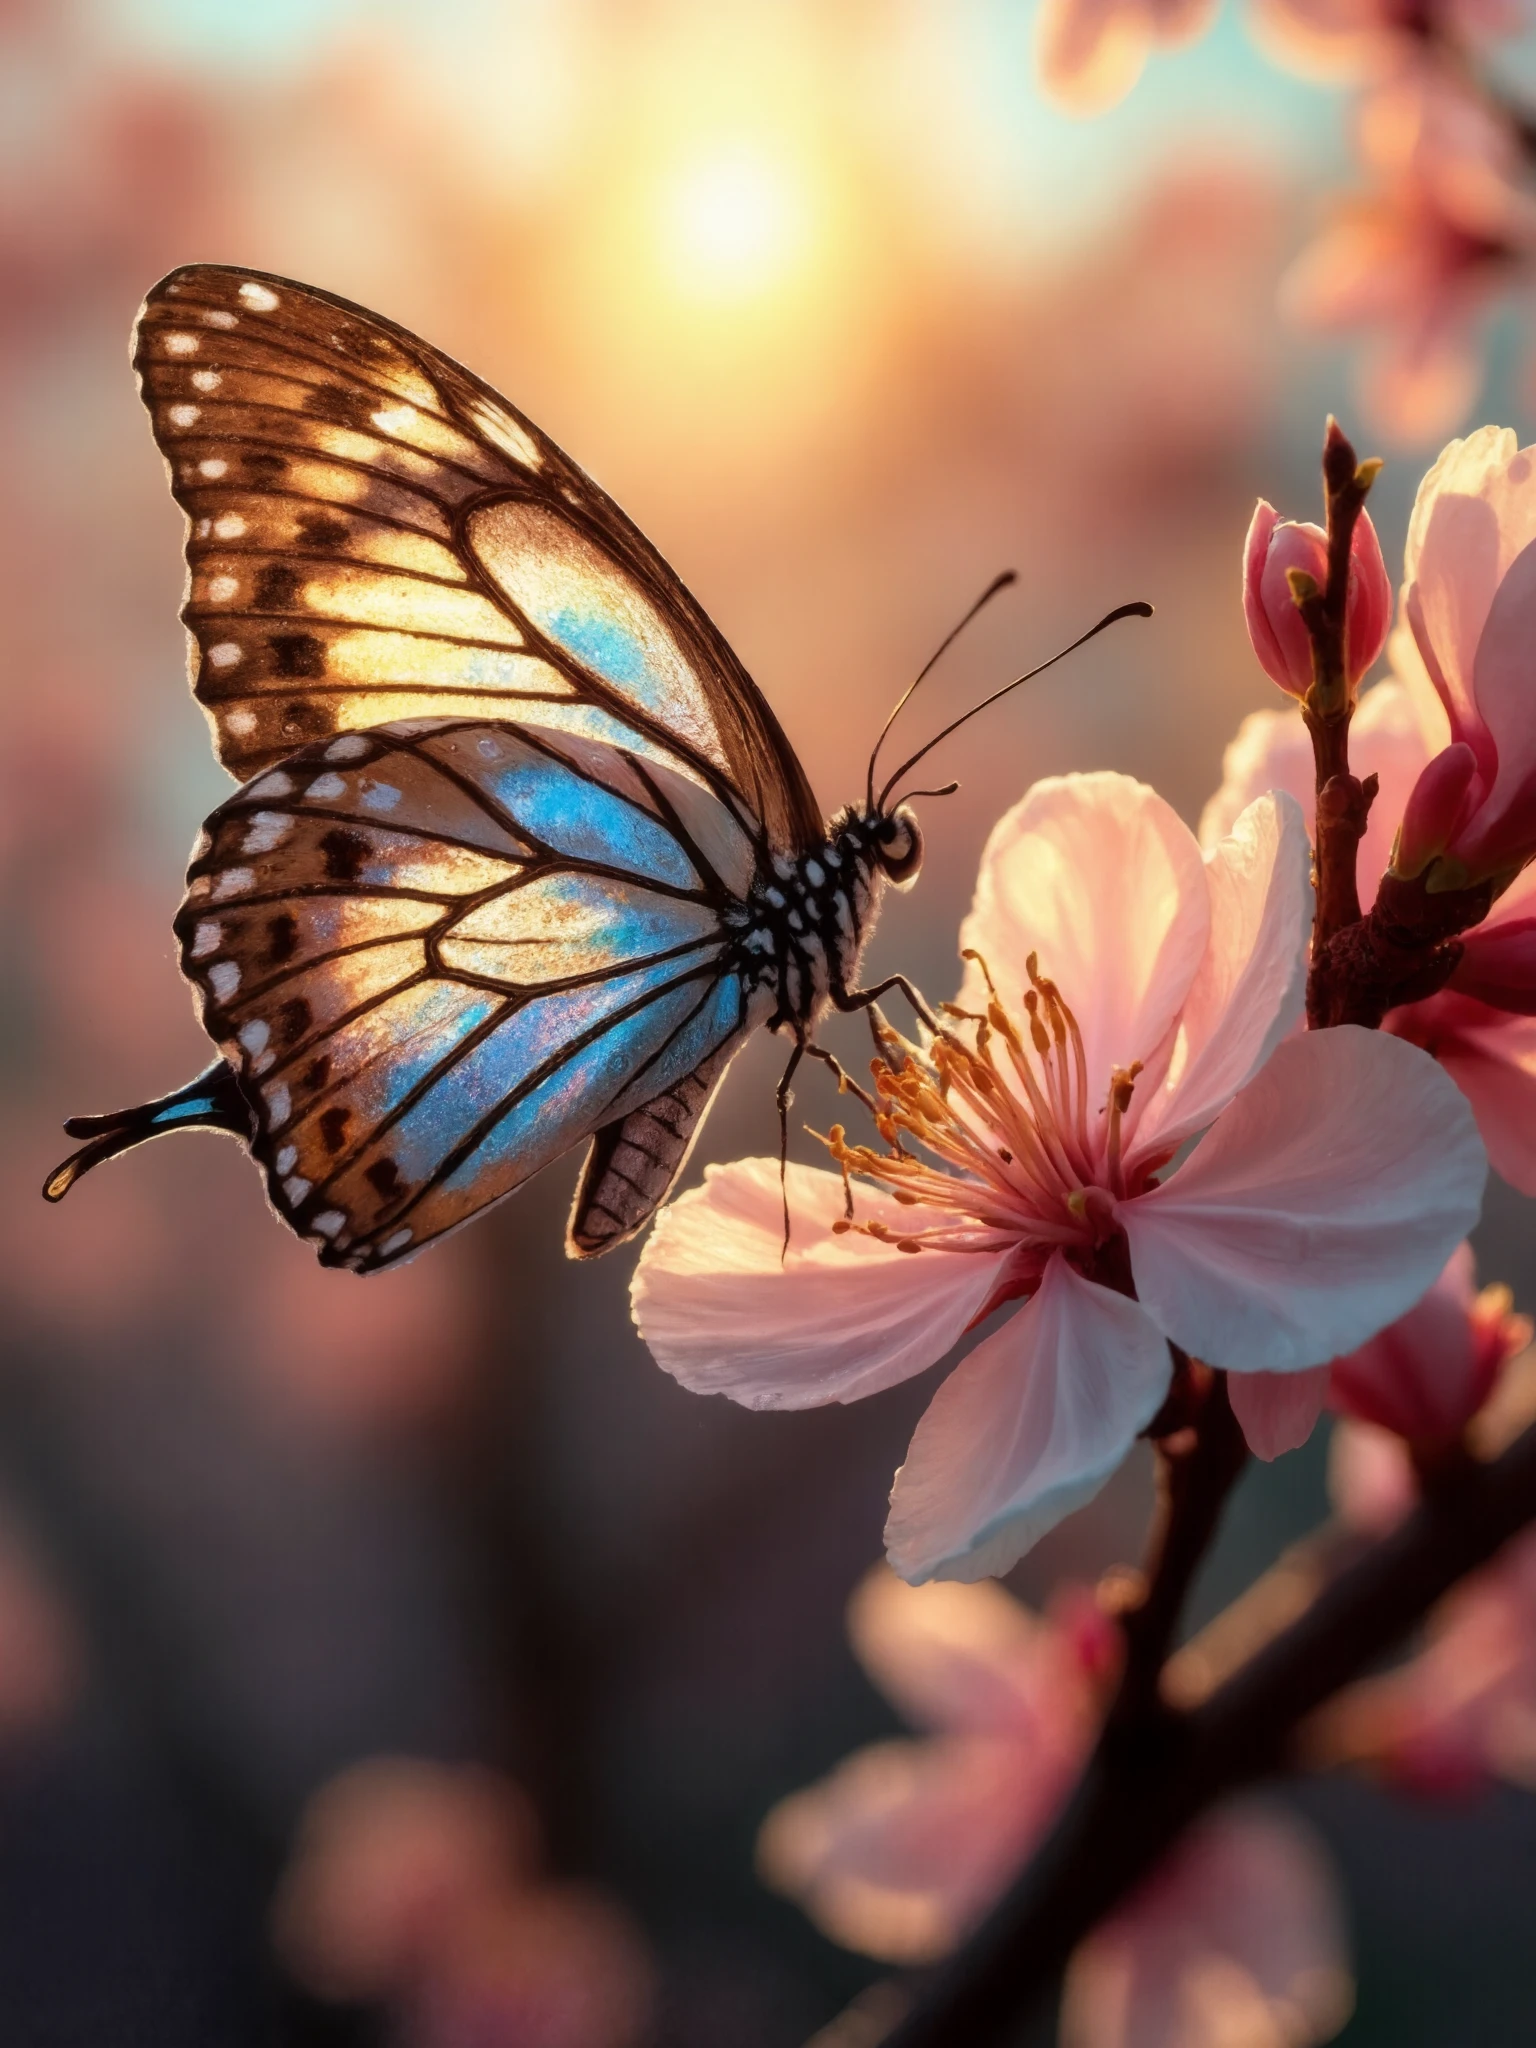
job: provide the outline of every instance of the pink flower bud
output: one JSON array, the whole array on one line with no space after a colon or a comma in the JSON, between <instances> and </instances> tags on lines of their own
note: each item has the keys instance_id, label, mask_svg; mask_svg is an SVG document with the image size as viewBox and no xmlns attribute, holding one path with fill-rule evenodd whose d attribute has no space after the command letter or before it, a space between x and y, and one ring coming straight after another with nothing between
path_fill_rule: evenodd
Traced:
<instances>
[{"instance_id":1,"label":"pink flower bud","mask_svg":"<svg viewBox=\"0 0 1536 2048\"><path fill-rule=\"evenodd\" d=\"M1477 757L1466 742L1455 742L1433 757L1421 772L1407 800L1392 863L1392 873L1408 880L1417 876L1449 846L1461 822L1477 770Z\"/></svg>"},{"instance_id":2,"label":"pink flower bud","mask_svg":"<svg viewBox=\"0 0 1536 2048\"><path fill-rule=\"evenodd\" d=\"M1317 525L1280 520L1274 508L1261 499L1250 524L1244 554L1244 614L1254 652L1271 679L1292 696L1304 697L1313 681L1311 637L1298 609L1292 576L1306 577L1321 592L1327 585L1327 537ZM1391 618L1392 592L1376 533L1367 513L1361 511L1353 533L1346 626L1346 662L1349 687L1353 690L1383 649Z\"/></svg>"},{"instance_id":3,"label":"pink flower bud","mask_svg":"<svg viewBox=\"0 0 1536 2048\"><path fill-rule=\"evenodd\" d=\"M1413 1309L1349 1356L1333 1361L1329 1396L1335 1409L1414 1441L1442 1441L1456 1437L1486 1401L1506 1362L1530 1341L1532 1327L1526 1318L1511 1313L1509 1290L1494 1286L1477 1293L1471 1247L1461 1244L1434 1285Z\"/></svg>"}]
</instances>

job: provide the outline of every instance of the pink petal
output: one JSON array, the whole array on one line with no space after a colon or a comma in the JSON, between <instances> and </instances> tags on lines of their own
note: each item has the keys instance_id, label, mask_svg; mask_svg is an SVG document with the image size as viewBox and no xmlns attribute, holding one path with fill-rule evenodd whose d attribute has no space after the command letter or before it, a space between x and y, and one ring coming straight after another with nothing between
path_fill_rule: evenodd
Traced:
<instances>
[{"instance_id":1,"label":"pink petal","mask_svg":"<svg viewBox=\"0 0 1536 2048\"><path fill-rule=\"evenodd\" d=\"M1056 1630L992 1583L907 1585L882 1564L868 1573L849 1603L849 1632L854 1651L875 1685L913 1724L952 1732L1010 1734L1017 1740L1038 1739L1044 1730L1063 1727L1080 1715L1084 1693Z\"/></svg>"},{"instance_id":2,"label":"pink petal","mask_svg":"<svg viewBox=\"0 0 1536 2048\"><path fill-rule=\"evenodd\" d=\"M1196 1356L1234 1371L1290 1371L1323 1363L1364 1341L1419 1299L1479 1215L1486 1159L1466 1104L1430 1058L1387 1034L1344 1025L1284 1042L1171 1179L1117 1211L1130 1243L1138 1297L1168 1335Z\"/></svg>"},{"instance_id":3,"label":"pink petal","mask_svg":"<svg viewBox=\"0 0 1536 2048\"><path fill-rule=\"evenodd\" d=\"M1513 560L1536 536L1536 468L1519 450L1514 431L1487 425L1463 440L1451 441L1421 482L1411 518L1405 552L1404 608L1430 675L1447 706L1455 738L1468 740L1483 759L1489 743L1472 685L1477 649L1500 581Z\"/></svg>"},{"instance_id":4,"label":"pink petal","mask_svg":"<svg viewBox=\"0 0 1536 2048\"><path fill-rule=\"evenodd\" d=\"M1328 1446L1328 1490L1335 1509L1349 1528L1373 1536L1383 1536L1399 1524L1418 1503L1418 1483L1408 1446L1399 1436L1374 1425L1347 1419L1336 1424Z\"/></svg>"},{"instance_id":5,"label":"pink petal","mask_svg":"<svg viewBox=\"0 0 1536 2048\"><path fill-rule=\"evenodd\" d=\"M951 1737L884 1743L856 1752L821 1782L781 1802L766 1818L758 1843L758 1869L768 1884L796 1899L823 1930L842 1945L900 1963L930 1960L950 1950L989 1906L1053 1817L1071 1782L1076 1760L1053 1751L1036 1753L1016 1740Z\"/></svg>"},{"instance_id":6,"label":"pink petal","mask_svg":"<svg viewBox=\"0 0 1536 2048\"><path fill-rule=\"evenodd\" d=\"M1330 2040L1350 2015L1353 1993L1340 1894L1325 1850L1312 1831L1290 1816L1244 1807L1206 1818L1193 1827L1137 1893L1078 1950L1069 1967L1061 2017L1060 2048L1236 2048L1236 2044L1296 2048Z\"/></svg>"},{"instance_id":7,"label":"pink petal","mask_svg":"<svg viewBox=\"0 0 1536 2048\"><path fill-rule=\"evenodd\" d=\"M1488 1010L1485 1022L1461 1024L1452 1037L1435 1049L1437 1058L1471 1105L1491 1164L1500 1177L1523 1194L1536 1195L1536 1018Z\"/></svg>"},{"instance_id":8,"label":"pink petal","mask_svg":"<svg viewBox=\"0 0 1536 2048\"><path fill-rule=\"evenodd\" d=\"M1041 780L994 828L983 854L973 907L962 928L961 945L984 956L1006 1004L1017 1007L1031 952L1074 1011L1082 1031L1091 1087L1107 1093L1111 1071L1171 1050L1171 1030L1204 956L1209 929L1209 893L1198 847L1176 812L1149 787L1121 774L1099 773ZM969 1008L985 1004L985 985L976 967L969 966L960 999Z\"/></svg>"},{"instance_id":9,"label":"pink petal","mask_svg":"<svg viewBox=\"0 0 1536 2048\"><path fill-rule=\"evenodd\" d=\"M1321 1366L1290 1373L1249 1372L1229 1374L1228 1397L1250 1450L1267 1463L1307 1442L1323 1409L1330 1382L1330 1367Z\"/></svg>"},{"instance_id":10,"label":"pink petal","mask_svg":"<svg viewBox=\"0 0 1536 2048\"><path fill-rule=\"evenodd\" d=\"M785 1256L778 1161L753 1159L709 1168L703 1187L688 1191L662 1213L641 1255L631 1291L633 1318L659 1364L693 1392L722 1393L752 1408L799 1408L855 1399L908 1378L943 1357L982 1309L1003 1260L997 1255L932 1252L908 1255L856 1231L833 1233L844 1207L843 1183L834 1175L791 1164L788 1173L792 1242ZM901 1230L920 1226L928 1212L899 1205L877 1188L859 1188L859 1216Z\"/></svg>"},{"instance_id":11,"label":"pink petal","mask_svg":"<svg viewBox=\"0 0 1536 2048\"><path fill-rule=\"evenodd\" d=\"M1483 923L1462 936L1463 955L1448 987L1492 1007L1530 1015L1536 1012L1536 865L1527 865L1494 903Z\"/></svg>"},{"instance_id":12,"label":"pink petal","mask_svg":"<svg viewBox=\"0 0 1536 2048\"><path fill-rule=\"evenodd\" d=\"M1476 653L1472 679L1479 711L1497 747L1497 773L1491 793L1458 849L1466 859L1473 848L1484 852L1484 868L1495 865L1494 854L1506 852L1510 866L1525 858L1536 841L1536 822L1528 786L1536 775L1536 719L1531 716L1532 648L1536 641L1536 544L1527 545L1510 564L1493 599Z\"/></svg>"},{"instance_id":13,"label":"pink petal","mask_svg":"<svg viewBox=\"0 0 1536 2048\"><path fill-rule=\"evenodd\" d=\"M1171 1148L1208 1125L1255 1073L1301 1016L1312 909L1309 840L1301 807L1287 795L1271 794L1259 798L1235 823L1231 832L1205 858L1210 900L1210 932L1205 957L1188 996L1166 1079L1145 1103L1132 1128L1132 1152Z\"/></svg>"},{"instance_id":14,"label":"pink petal","mask_svg":"<svg viewBox=\"0 0 1536 2048\"><path fill-rule=\"evenodd\" d=\"M1133 1302L1081 1278L1056 1254L1034 1298L968 1355L941 1386L919 1425L893 1490L885 1540L892 1567L914 1584L932 1578L977 1579L1007 1570L1043 1533L1098 1491L1165 1398L1171 1372L1168 1349L1148 1316Z\"/></svg>"}]
</instances>

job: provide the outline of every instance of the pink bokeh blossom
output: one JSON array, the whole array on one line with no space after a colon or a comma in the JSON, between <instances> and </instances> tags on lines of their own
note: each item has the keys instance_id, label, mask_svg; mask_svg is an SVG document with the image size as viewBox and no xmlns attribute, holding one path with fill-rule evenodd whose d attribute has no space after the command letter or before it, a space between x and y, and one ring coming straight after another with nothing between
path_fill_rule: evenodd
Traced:
<instances>
[{"instance_id":1,"label":"pink bokeh blossom","mask_svg":"<svg viewBox=\"0 0 1536 2048\"><path fill-rule=\"evenodd\" d=\"M1512 121L1447 67L1415 61L1401 66L1363 95L1357 111L1355 142L1370 185L1340 205L1333 219L1295 261L1282 286L1282 305L1297 324L1327 331L1371 330L1377 338L1362 363L1361 403L1378 434L1400 446L1432 443L1459 425L1475 399L1482 374L1481 330L1536 241L1536 208L1526 188L1521 141Z\"/></svg>"},{"instance_id":2,"label":"pink bokeh blossom","mask_svg":"<svg viewBox=\"0 0 1536 2048\"><path fill-rule=\"evenodd\" d=\"M1311 637L1299 611L1289 580L1292 573L1307 576L1320 592L1327 586L1327 535L1314 524L1281 520L1273 507L1260 499L1251 522L1244 548L1243 598L1245 619L1255 654L1271 679L1291 696L1304 698L1313 681ZM1347 684L1352 692L1382 652L1391 620L1392 592L1375 529L1368 515L1361 511L1352 534L1345 636Z\"/></svg>"},{"instance_id":3,"label":"pink bokeh blossom","mask_svg":"<svg viewBox=\"0 0 1536 2048\"><path fill-rule=\"evenodd\" d=\"M976 1578L1008 1568L1044 1531L1097 1491L1162 1405L1171 1377L1168 1341L1233 1372L1299 1372L1354 1347L1419 1298L1477 1215L1485 1167L1471 1115L1434 1063L1391 1036L1348 1027L1283 1041L1298 1017L1310 893L1302 812L1285 796L1259 798L1203 860L1192 834L1155 792L1123 776L1102 773L1039 783L993 830L961 941L969 963L956 1020L924 1054L883 1075L880 1129L893 1152L830 1142L850 1181L792 1166L785 1181L792 1228L785 1253L777 1161L720 1166L664 1213L639 1262L632 1297L637 1324L659 1362L685 1385L767 1409L856 1399L921 1372L1001 1307L1022 1299L944 1381L918 1428L892 1494L886 1550L902 1576ZM1172 1172L1169 1161L1202 1132L1202 1143Z\"/></svg>"},{"instance_id":4,"label":"pink bokeh blossom","mask_svg":"<svg viewBox=\"0 0 1536 2048\"><path fill-rule=\"evenodd\" d=\"M1536 1536L1528 1531L1503 1548L1492 1564L1461 1583L1434 1611L1424 1648L1390 1672L1352 1686L1323 1711L1309 1745L1319 1761L1363 1763L1402 1787L1430 1796L1467 1795L1499 1777L1536 1788ZM1402 1438L1367 1423L1344 1421L1335 1430L1330 1459L1330 1488L1343 1521L1375 1537L1384 1534L1415 1506L1418 1488L1409 1448Z\"/></svg>"},{"instance_id":5,"label":"pink bokeh blossom","mask_svg":"<svg viewBox=\"0 0 1536 2048\"><path fill-rule=\"evenodd\" d=\"M1099 1725L1115 1666L1104 1645L1118 1633L1084 1590L1064 1588L1048 1617L1034 1616L996 1586L935 1585L913 1590L879 1568L858 1589L849 1609L853 1646L875 1683L923 1733L857 1751L819 1784L786 1798L768 1817L759 1840L759 1867L768 1882L796 1899L833 1940L892 1962L927 1962L949 1951L981 1917L1048 1830L1083 1766ZM1323 1851L1294 1820L1245 1807L1201 1821L1072 1959L1062 2009L1062 2048L1217 2048L1230 2040L1285 2041L1294 2048L1329 2038L1350 2011L1351 1983L1337 1891Z\"/></svg>"},{"instance_id":6,"label":"pink bokeh blossom","mask_svg":"<svg viewBox=\"0 0 1536 2048\"><path fill-rule=\"evenodd\" d=\"M1378 75L1398 68L1423 49L1424 0L1251 0L1250 17L1257 42L1275 61L1307 77L1330 80ZM1465 45L1517 32L1523 24L1519 0L1433 0L1433 20L1441 37Z\"/></svg>"},{"instance_id":7,"label":"pink bokeh blossom","mask_svg":"<svg viewBox=\"0 0 1536 2048\"><path fill-rule=\"evenodd\" d=\"M1203 34L1216 16L1215 0L1044 0L1036 18L1035 41L1037 76L1047 96L1077 115L1102 112L1124 97L1134 86L1154 49L1179 47Z\"/></svg>"}]
</instances>

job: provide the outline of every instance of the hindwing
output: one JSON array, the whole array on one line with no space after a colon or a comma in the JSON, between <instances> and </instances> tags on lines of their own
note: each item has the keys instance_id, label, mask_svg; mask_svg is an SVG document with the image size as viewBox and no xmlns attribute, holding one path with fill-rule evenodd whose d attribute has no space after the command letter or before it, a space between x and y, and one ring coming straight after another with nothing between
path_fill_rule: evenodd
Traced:
<instances>
[{"instance_id":1,"label":"hindwing","mask_svg":"<svg viewBox=\"0 0 1536 2048\"><path fill-rule=\"evenodd\" d=\"M173 272L149 293L136 332L135 365L176 499L188 515L189 592L183 616L193 637L194 692L213 717L220 760L243 778L324 737L418 716L524 717L668 760L728 802L778 851L814 846L821 824L807 780L774 715L716 628L635 526L556 444L475 376L403 328L323 291L236 267L192 265Z\"/></svg>"},{"instance_id":2,"label":"hindwing","mask_svg":"<svg viewBox=\"0 0 1536 2048\"><path fill-rule=\"evenodd\" d=\"M176 924L184 971L200 993L204 1025L235 1072L253 1115L252 1146L280 1214L320 1245L322 1261L367 1272L411 1254L514 1188L575 1143L723 1064L772 1003L740 974L727 921L754 873L751 840L722 805L677 770L571 734L461 719L405 721L306 747L256 778L210 817Z\"/></svg>"}]
</instances>

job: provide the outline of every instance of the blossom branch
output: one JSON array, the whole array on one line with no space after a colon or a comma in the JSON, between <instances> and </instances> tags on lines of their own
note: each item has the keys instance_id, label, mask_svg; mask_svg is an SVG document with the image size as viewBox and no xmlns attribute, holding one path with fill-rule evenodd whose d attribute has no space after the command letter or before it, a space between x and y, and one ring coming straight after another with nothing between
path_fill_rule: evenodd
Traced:
<instances>
[{"instance_id":1,"label":"blossom branch","mask_svg":"<svg viewBox=\"0 0 1536 2048\"><path fill-rule=\"evenodd\" d=\"M1142 1718L1130 1727L1110 1721L1070 1805L1045 1845L976 1934L931 1978L886 2041L886 2048L982 2048L1001 2039L1051 1989L1072 1950L1155 1865L1189 1823L1216 1800L1281 1768L1297 1724L1399 1641L1455 1583L1489 1559L1536 1516L1536 1430L1533 1425L1495 1463L1470 1465L1425 1501L1407 1521L1324 1588L1310 1607L1195 1710Z\"/></svg>"},{"instance_id":2,"label":"blossom branch","mask_svg":"<svg viewBox=\"0 0 1536 2048\"><path fill-rule=\"evenodd\" d=\"M1326 506L1326 581L1321 587L1300 569L1291 572L1291 590L1311 642L1312 682L1301 707L1313 742L1317 792L1315 954L1341 929L1357 923L1361 915L1356 876L1357 853L1377 787L1374 776L1362 781L1350 773L1347 735L1354 708L1354 682L1347 653L1353 537L1370 488L1381 466L1379 460L1358 461L1353 446L1331 415L1327 424L1322 463Z\"/></svg>"}]
</instances>

